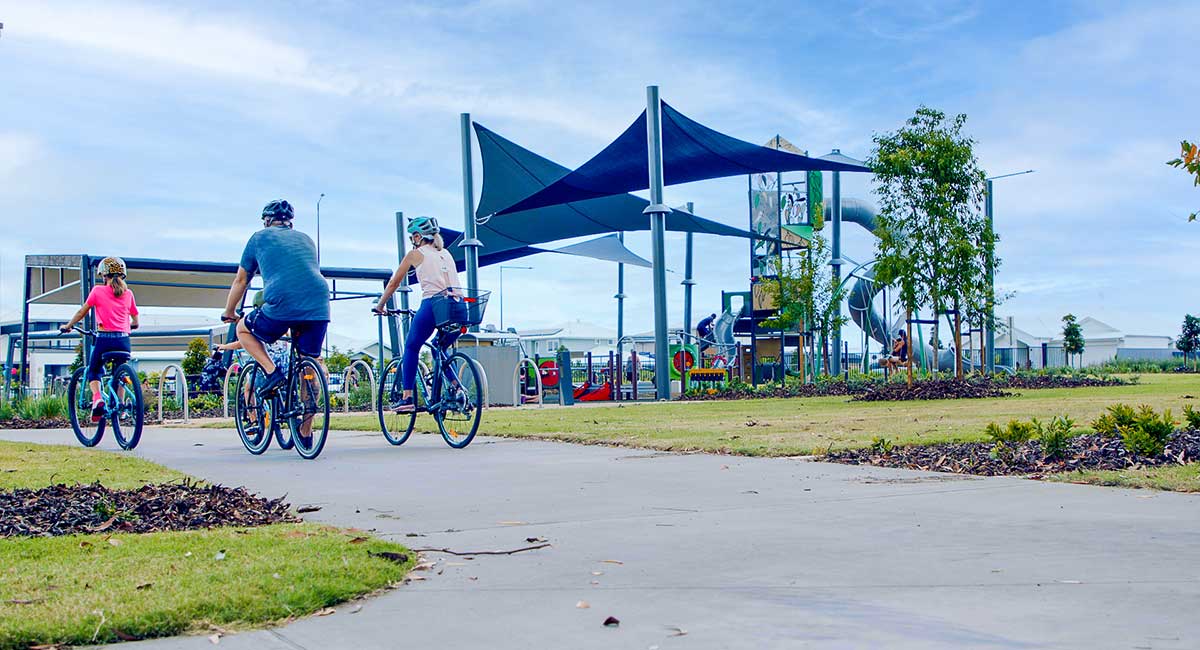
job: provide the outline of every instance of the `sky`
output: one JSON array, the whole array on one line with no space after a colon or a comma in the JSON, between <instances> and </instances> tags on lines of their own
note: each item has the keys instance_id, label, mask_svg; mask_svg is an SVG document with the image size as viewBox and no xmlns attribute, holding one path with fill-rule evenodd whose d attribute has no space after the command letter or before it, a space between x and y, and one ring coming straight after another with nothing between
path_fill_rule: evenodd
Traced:
<instances>
[{"instance_id":1,"label":"sky","mask_svg":"<svg viewBox=\"0 0 1200 650\"><path fill-rule=\"evenodd\" d=\"M321 257L326 265L382 268L396 265L394 212L430 215L459 230L463 222L459 113L565 166L580 165L620 133L645 107L645 85L659 84L664 99L692 118L741 139L761 143L778 134L816 155L835 149L862 159L869 155L874 134L895 130L921 104L965 115L981 165L991 176L1033 168L1035 173L996 181L995 212L1000 258L998 290L1010 296L999 312L1033 334L1054 334L1062 314L1090 315L1131 334L1174 334L1186 312L1196 313L1200 223L1186 223L1200 196L1184 173L1166 166L1183 138L1198 139L1194 98L1200 94L1190 34L1200 22L1200 4L1193 2L726 2L355 2L345 1L160 3L0 1L0 319L20 315L22 256L32 253L83 253L236 262L265 202L284 197L297 206L296 228L316 235L315 202L321 194ZM615 328L615 266L604 262L541 254L504 273L505 326L544 327L575 319ZM697 236L695 320L720 307L720 292L747 290L749 253L744 240ZM694 202L697 214L743 228L749 221L744 177L668 187L667 204ZM653 327L649 270L628 269L627 332ZM343 338L370 339L376 329L364 303L338 303L330 330ZM667 238L670 321L682 323L683 235ZM875 239L851 225L843 249L855 260L871 259ZM869 176L845 175L843 196L872 199ZM630 233L629 248L649 259L649 234ZM480 286L498 290L498 272L485 267ZM862 335L850 324L845 335L854 345ZM475 153L476 196L483 176Z\"/></svg>"}]
</instances>

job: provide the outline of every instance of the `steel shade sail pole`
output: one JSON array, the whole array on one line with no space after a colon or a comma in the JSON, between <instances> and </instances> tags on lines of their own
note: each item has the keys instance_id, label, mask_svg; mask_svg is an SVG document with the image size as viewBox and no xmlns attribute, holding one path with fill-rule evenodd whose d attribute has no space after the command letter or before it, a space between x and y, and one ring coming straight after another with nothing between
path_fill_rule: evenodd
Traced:
<instances>
[{"instance_id":1,"label":"steel shade sail pole","mask_svg":"<svg viewBox=\"0 0 1200 650\"><path fill-rule=\"evenodd\" d=\"M670 363L667 330L667 299L665 269L665 219L669 209L663 203L663 171L661 117L661 105L658 86L647 86L647 132L650 204L644 211L651 219L652 248L655 357L655 382L657 399L670 399Z\"/></svg>"},{"instance_id":2,"label":"steel shade sail pole","mask_svg":"<svg viewBox=\"0 0 1200 650\"><path fill-rule=\"evenodd\" d=\"M408 236L405 230L404 215L402 211L395 211L398 260L398 264L402 263L407 251ZM410 308L410 295L412 290L408 282L407 274L402 279L398 290L401 309L406 310ZM406 314L400 317L402 338L407 339L410 317ZM403 340L397 341L393 340L393 356L397 355L401 349L395 345L403 345ZM395 337L395 329L394 320L392 320L393 339Z\"/></svg>"},{"instance_id":3,"label":"steel shade sail pole","mask_svg":"<svg viewBox=\"0 0 1200 650\"><path fill-rule=\"evenodd\" d=\"M473 192L473 172L471 122L470 113L461 113L460 120L462 150L464 225L464 235L460 247L464 248L467 280L467 289L472 292L478 289L478 249L482 244L477 238ZM472 326L471 331L478 331L478 326Z\"/></svg>"},{"instance_id":4,"label":"steel shade sail pole","mask_svg":"<svg viewBox=\"0 0 1200 650\"><path fill-rule=\"evenodd\" d=\"M989 375L994 374L995 370L994 294L994 244L987 257L987 270L989 293L984 327L986 332L985 361L986 370ZM993 227L993 181L989 179L986 183L985 206L986 228L989 235L994 232Z\"/></svg>"},{"instance_id":5,"label":"steel shade sail pole","mask_svg":"<svg viewBox=\"0 0 1200 650\"><path fill-rule=\"evenodd\" d=\"M693 233L689 231L686 235L685 270L685 276L682 282L684 289L683 320L683 329L686 334L690 335L692 331L692 297L693 287L696 283L693 277ZM694 213L694 205L689 201L686 205L688 213Z\"/></svg>"},{"instance_id":6,"label":"steel shade sail pole","mask_svg":"<svg viewBox=\"0 0 1200 650\"><path fill-rule=\"evenodd\" d=\"M831 267L833 286L840 286L841 278L841 225L842 217L840 172L834 171L832 175L831 256ZM833 328L831 333L834 353L831 359L830 373L835 376L841 374L841 326ZM840 154L840 150L834 149L834 154ZM839 299L838 304L839 313L841 308Z\"/></svg>"}]
</instances>

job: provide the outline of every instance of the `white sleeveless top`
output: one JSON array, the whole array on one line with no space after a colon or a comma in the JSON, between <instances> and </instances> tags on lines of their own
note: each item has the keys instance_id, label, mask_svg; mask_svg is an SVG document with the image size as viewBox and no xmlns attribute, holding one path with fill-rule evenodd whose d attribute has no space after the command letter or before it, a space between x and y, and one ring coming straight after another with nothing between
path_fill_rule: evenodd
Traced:
<instances>
[{"instance_id":1,"label":"white sleeveless top","mask_svg":"<svg viewBox=\"0 0 1200 650\"><path fill-rule=\"evenodd\" d=\"M429 297L439 294L449 288L460 286L458 279L455 262L450 252L445 249L439 250L430 244L426 244L416 249L423 255L423 261L414 269L424 297Z\"/></svg>"}]
</instances>

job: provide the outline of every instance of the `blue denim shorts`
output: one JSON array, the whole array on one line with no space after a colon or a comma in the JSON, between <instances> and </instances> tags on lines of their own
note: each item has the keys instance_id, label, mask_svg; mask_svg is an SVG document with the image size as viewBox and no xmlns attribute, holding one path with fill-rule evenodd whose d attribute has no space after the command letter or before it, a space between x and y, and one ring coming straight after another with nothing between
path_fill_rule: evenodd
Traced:
<instances>
[{"instance_id":1,"label":"blue denim shorts","mask_svg":"<svg viewBox=\"0 0 1200 650\"><path fill-rule=\"evenodd\" d=\"M265 344L275 343L291 329L292 346L302 354L311 357L320 357L329 321L278 321L267 316L260 310L256 310L245 316L245 323L248 330L257 338Z\"/></svg>"}]
</instances>

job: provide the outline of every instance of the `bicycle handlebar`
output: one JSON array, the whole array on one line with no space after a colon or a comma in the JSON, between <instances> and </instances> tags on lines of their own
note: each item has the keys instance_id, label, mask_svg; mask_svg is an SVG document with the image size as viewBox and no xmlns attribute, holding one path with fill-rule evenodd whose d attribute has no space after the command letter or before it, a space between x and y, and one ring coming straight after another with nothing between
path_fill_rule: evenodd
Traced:
<instances>
[{"instance_id":1,"label":"bicycle handlebar","mask_svg":"<svg viewBox=\"0 0 1200 650\"><path fill-rule=\"evenodd\" d=\"M89 330L82 327L78 325L74 325L69 331L74 331L86 336L93 337L97 336L95 330ZM60 335L67 334L60 329L59 331Z\"/></svg>"}]
</instances>

